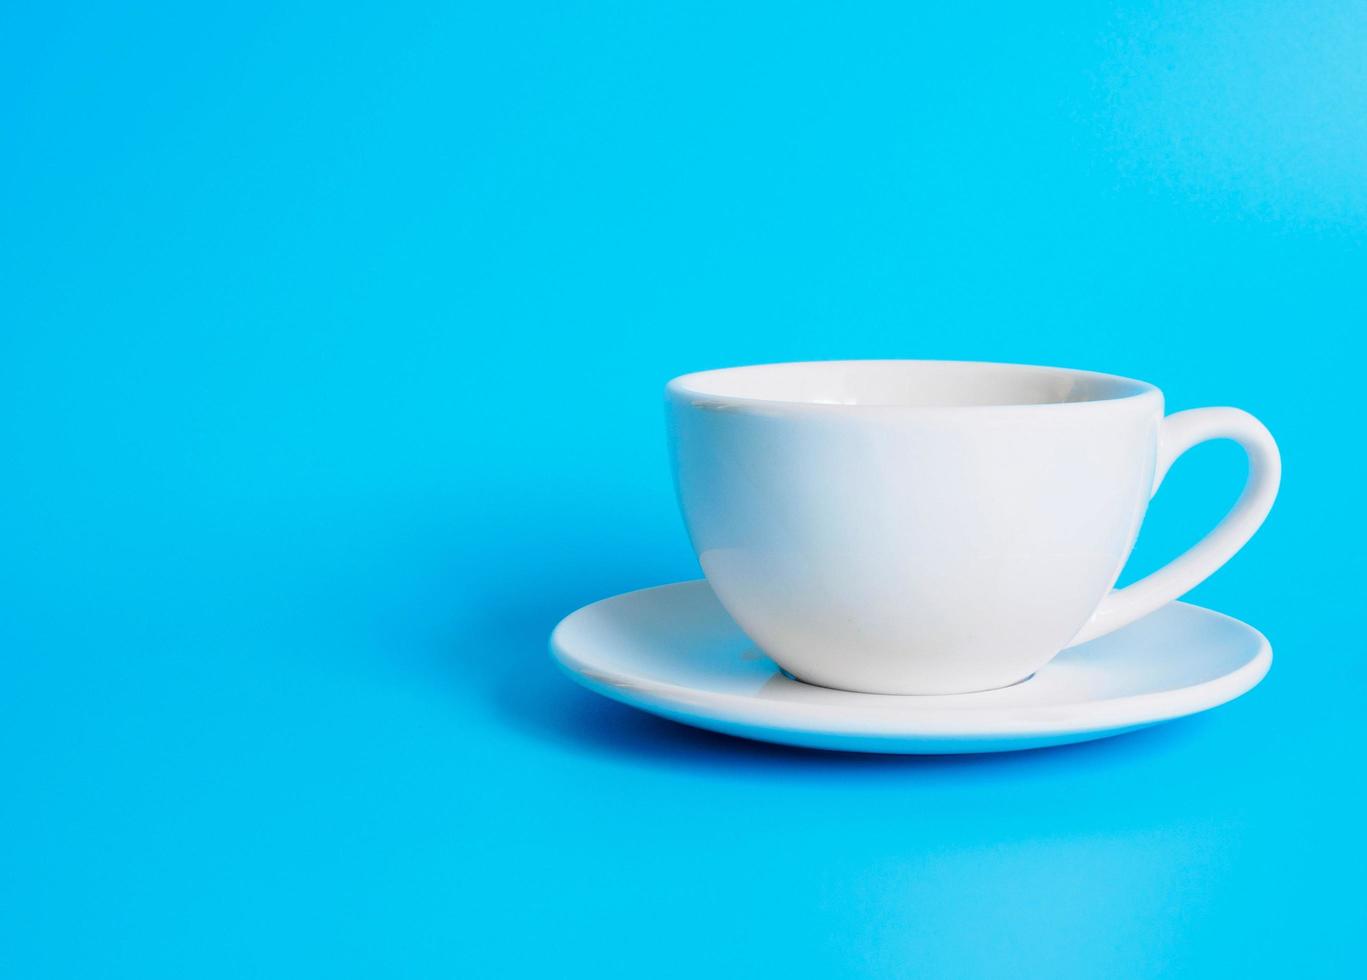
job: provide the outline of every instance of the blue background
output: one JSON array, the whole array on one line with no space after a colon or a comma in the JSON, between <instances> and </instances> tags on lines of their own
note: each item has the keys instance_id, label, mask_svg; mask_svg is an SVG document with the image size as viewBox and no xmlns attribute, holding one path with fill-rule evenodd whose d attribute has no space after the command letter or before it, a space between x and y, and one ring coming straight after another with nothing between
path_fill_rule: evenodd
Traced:
<instances>
[{"instance_id":1,"label":"blue background","mask_svg":"<svg viewBox=\"0 0 1367 980\"><path fill-rule=\"evenodd\" d=\"M1361 2L863 6L594 4L5 5L0 26L0 974L11 977L712 975L1144 977L1360 971L1363 958L1362 330L1367 324L1367 8ZM786 750L687 730L594 698L552 670L544 639L561 615L607 594L698 575L671 496L660 389L676 373L744 362L846 356L990 359L1095 368L1154 381L1173 409L1225 403L1253 410L1280 438L1287 473L1280 502L1259 537L1192 598L1254 623L1272 639L1277 663L1260 689L1211 715L1103 743L1003 757L888 759ZM1157 567L1209 526L1236 496L1245 464L1223 443L1185 457L1157 499L1127 578Z\"/></svg>"}]
</instances>

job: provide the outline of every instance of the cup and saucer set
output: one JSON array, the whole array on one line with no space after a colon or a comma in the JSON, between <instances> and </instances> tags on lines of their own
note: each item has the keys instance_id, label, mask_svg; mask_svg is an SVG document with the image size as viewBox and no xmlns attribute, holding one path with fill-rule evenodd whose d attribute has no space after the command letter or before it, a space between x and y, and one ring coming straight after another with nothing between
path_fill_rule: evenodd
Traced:
<instances>
[{"instance_id":1,"label":"cup and saucer set","mask_svg":"<svg viewBox=\"0 0 1367 980\"><path fill-rule=\"evenodd\" d=\"M922 361L832 361L739 367L685 375L666 386L669 432L680 504L705 579L647 589L598 601L566 617L551 634L551 653L568 675L595 692L675 721L753 739L833 750L921 754L1005 751L1091 740L1186 716L1229 702L1257 685L1271 666L1271 646L1256 629L1217 612L1176 600L1234 556L1263 522L1278 491L1281 459L1264 425L1237 408L1202 408L1164 416L1164 395L1151 384L1093 372L1007 364ZM1114 590L1152 496L1178 455L1212 438L1235 440L1250 458L1248 482L1235 507L1200 542L1165 567L1128 587Z\"/></svg>"}]
</instances>

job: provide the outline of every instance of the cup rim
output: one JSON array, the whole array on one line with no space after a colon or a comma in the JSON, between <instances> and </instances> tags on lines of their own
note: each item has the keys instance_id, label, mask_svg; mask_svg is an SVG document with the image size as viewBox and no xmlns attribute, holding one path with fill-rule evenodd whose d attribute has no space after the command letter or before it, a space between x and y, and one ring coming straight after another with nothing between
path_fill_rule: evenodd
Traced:
<instances>
[{"instance_id":1,"label":"cup rim","mask_svg":"<svg viewBox=\"0 0 1367 980\"><path fill-rule=\"evenodd\" d=\"M1149 383L1117 374L1034 364L969 360L888 358L884 359L835 359L754 363L690 372L673 378L666 385L666 396L700 408L805 411L845 413L870 412L882 413L973 412L1079 409L1124 404L1147 398L1161 398L1161 390ZM915 404L892 402L856 403L769 397L702 389L701 384L730 374L768 369L789 369L805 366L835 366L898 365L929 367L1004 369L1064 377L1112 387L1115 393L1069 401L1029 401L975 404Z\"/></svg>"}]
</instances>

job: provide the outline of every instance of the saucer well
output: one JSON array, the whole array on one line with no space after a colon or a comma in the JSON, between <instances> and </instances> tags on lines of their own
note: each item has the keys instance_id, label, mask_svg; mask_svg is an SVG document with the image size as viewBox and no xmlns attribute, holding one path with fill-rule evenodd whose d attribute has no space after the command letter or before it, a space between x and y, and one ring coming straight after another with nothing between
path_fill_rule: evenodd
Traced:
<instances>
[{"instance_id":1,"label":"saucer well","mask_svg":"<svg viewBox=\"0 0 1367 980\"><path fill-rule=\"evenodd\" d=\"M914 754L1011 751L1096 739L1195 714L1234 699L1257 685L1271 665L1271 645L1258 631L1240 621L1194 605L1175 601L1125 628L1063 652L1033 676L1009 688L972 694L903 696L856 693L813 686L790 678L750 642L719 604L705 581L697 580L635 591L596 602L568 615L551 634L550 650L562 669L585 687L618 701L682 723L757 740L834 750Z\"/></svg>"}]
</instances>

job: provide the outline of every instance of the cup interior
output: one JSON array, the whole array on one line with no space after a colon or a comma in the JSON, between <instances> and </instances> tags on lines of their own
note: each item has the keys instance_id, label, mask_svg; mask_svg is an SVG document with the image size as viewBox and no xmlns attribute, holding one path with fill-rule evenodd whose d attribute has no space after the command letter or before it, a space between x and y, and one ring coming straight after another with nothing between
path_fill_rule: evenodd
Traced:
<instances>
[{"instance_id":1,"label":"cup interior","mask_svg":"<svg viewBox=\"0 0 1367 980\"><path fill-rule=\"evenodd\" d=\"M1146 383L1112 375L1059 368L979 362L900 360L862 360L778 363L712 370L682 376L669 384L672 392L706 401L802 405L887 406L927 408L935 407L1020 406L1099 402L1138 396L1155 390Z\"/></svg>"}]
</instances>

